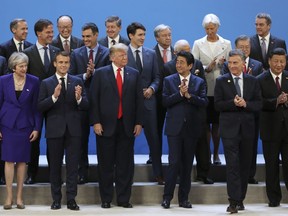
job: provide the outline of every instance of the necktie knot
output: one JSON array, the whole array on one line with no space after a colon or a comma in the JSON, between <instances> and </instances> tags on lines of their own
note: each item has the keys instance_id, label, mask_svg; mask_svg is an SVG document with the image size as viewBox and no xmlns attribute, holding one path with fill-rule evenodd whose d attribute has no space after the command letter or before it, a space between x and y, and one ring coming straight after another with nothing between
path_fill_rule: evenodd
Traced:
<instances>
[{"instance_id":1,"label":"necktie knot","mask_svg":"<svg viewBox=\"0 0 288 216\"><path fill-rule=\"evenodd\" d=\"M21 52L23 51L22 46L22 44L24 43L20 42L18 44L19 48L18 46L18 51Z\"/></svg>"},{"instance_id":2,"label":"necktie knot","mask_svg":"<svg viewBox=\"0 0 288 216\"><path fill-rule=\"evenodd\" d=\"M112 45L115 45L116 43L116 41L114 39L111 41Z\"/></svg>"},{"instance_id":3,"label":"necktie knot","mask_svg":"<svg viewBox=\"0 0 288 216\"><path fill-rule=\"evenodd\" d=\"M182 80L182 81L185 86L187 81L189 81L185 78L183 79Z\"/></svg>"}]
</instances>

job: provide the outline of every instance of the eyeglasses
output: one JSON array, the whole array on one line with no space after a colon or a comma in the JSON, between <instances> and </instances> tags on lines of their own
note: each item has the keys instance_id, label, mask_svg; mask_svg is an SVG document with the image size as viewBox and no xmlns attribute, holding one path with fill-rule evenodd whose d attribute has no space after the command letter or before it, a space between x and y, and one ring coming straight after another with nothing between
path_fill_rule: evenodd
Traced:
<instances>
[{"instance_id":1,"label":"eyeglasses","mask_svg":"<svg viewBox=\"0 0 288 216\"><path fill-rule=\"evenodd\" d=\"M68 25L70 26L58 26L58 28L62 30L67 29L72 29L72 25Z\"/></svg>"}]
</instances>

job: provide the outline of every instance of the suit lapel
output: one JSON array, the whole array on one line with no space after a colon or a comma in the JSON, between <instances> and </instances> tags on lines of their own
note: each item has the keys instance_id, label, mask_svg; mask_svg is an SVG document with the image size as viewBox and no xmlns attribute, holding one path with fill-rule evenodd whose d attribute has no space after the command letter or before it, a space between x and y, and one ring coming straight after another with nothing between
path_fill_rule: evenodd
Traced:
<instances>
[{"instance_id":1,"label":"suit lapel","mask_svg":"<svg viewBox=\"0 0 288 216\"><path fill-rule=\"evenodd\" d=\"M288 93L288 73L287 71L283 71L281 81L281 89L283 92Z\"/></svg>"},{"instance_id":2,"label":"suit lapel","mask_svg":"<svg viewBox=\"0 0 288 216\"><path fill-rule=\"evenodd\" d=\"M15 104L19 104L19 103L16 97L15 88L13 76L13 74L11 74L11 78L7 81L7 88L8 92L7 90L9 96L12 100L14 103Z\"/></svg>"},{"instance_id":3,"label":"suit lapel","mask_svg":"<svg viewBox=\"0 0 288 216\"><path fill-rule=\"evenodd\" d=\"M119 95L118 92L117 84L113 69L112 65L110 65L110 68L108 72L107 73L107 78L110 82L112 87L117 94L118 95ZM125 75L124 78L125 80Z\"/></svg>"}]
</instances>

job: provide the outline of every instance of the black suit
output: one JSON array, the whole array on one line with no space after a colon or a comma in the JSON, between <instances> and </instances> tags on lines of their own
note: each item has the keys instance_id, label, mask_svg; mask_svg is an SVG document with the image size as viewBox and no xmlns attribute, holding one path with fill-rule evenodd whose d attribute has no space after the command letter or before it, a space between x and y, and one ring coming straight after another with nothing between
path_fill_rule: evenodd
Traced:
<instances>
[{"instance_id":1,"label":"black suit","mask_svg":"<svg viewBox=\"0 0 288 216\"><path fill-rule=\"evenodd\" d=\"M84 80L83 78L83 74L86 73L87 65L89 61L88 56L87 49L86 45L76 49L71 53L71 64L69 73L70 73L79 77L83 80L87 95L89 95L89 91L91 82L93 76L88 79ZM82 111L82 138L81 155L79 163L79 177L87 180L88 176L88 169L89 165L88 156L88 147L90 130L89 119L89 115L88 111ZM95 56L94 62L95 66L94 68L96 69L110 64L109 55L109 49L99 44L98 50Z\"/></svg>"},{"instance_id":2,"label":"black suit","mask_svg":"<svg viewBox=\"0 0 288 216\"><path fill-rule=\"evenodd\" d=\"M134 142L135 138L133 133L135 125L142 125L143 121L143 96L141 84L141 79L139 73L134 69L127 66L123 68L123 76L122 107L123 113L122 117L118 120L119 95L112 65L108 65L97 70L93 77L90 92L90 121L91 125L97 124L101 124L103 129L103 136L96 135L97 145L97 153L99 173L99 187L102 202L111 202L113 197L113 191L114 171L115 169L115 183L117 200L117 204L128 203L131 195L131 187L133 182L134 166Z\"/></svg>"},{"instance_id":3,"label":"black suit","mask_svg":"<svg viewBox=\"0 0 288 216\"><path fill-rule=\"evenodd\" d=\"M259 38L257 34L255 35L250 37L250 41L251 47L250 57L263 63L263 67L266 71L269 67L268 60L268 56L270 52L276 48L282 48L286 50L286 45L285 41L274 36L270 35L270 38L267 52L266 59L263 59Z\"/></svg>"},{"instance_id":4,"label":"black suit","mask_svg":"<svg viewBox=\"0 0 288 216\"><path fill-rule=\"evenodd\" d=\"M36 45L33 45L24 50L24 52L28 57L29 61L27 73L29 73L39 78L40 81L49 77L55 74L55 67L54 67L52 62L55 57L56 53L60 51L59 49L50 45L49 44L50 60L50 64L49 71L46 72L45 69L44 65L41 59L38 49ZM31 159L29 163L28 164L28 168L27 173L29 177L35 178L37 174L38 170L39 161L40 147L40 143L41 133L40 131L38 139L31 143ZM49 162L49 157L47 157L47 158Z\"/></svg>"},{"instance_id":5,"label":"black suit","mask_svg":"<svg viewBox=\"0 0 288 216\"><path fill-rule=\"evenodd\" d=\"M286 105L277 105L277 98L280 94L277 88L274 80L270 72L271 71L266 71L257 77L259 81L262 92L263 104L262 110L260 116L260 138L262 139L263 147L263 152L265 160L266 174L266 191L268 198L270 202L280 203L282 197L281 192L279 174L279 155L280 153L282 158L283 178L287 189L288 187L288 119L288 110ZM281 91L288 93L288 71L282 71Z\"/></svg>"},{"instance_id":6,"label":"black suit","mask_svg":"<svg viewBox=\"0 0 288 216\"><path fill-rule=\"evenodd\" d=\"M54 201L61 202L62 195L61 190L61 171L64 149L65 151L66 171L66 187L67 201L74 199L77 194L77 179L78 161L80 156L81 138L81 114L80 110L87 110L89 105L86 97L85 90L82 80L77 77L70 75L67 76L67 89L65 95L61 94L60 95L55 103L53 102L52 98L55 88L59 82L55 75L42 81L40 89L38 104L38 109L44 114L45 118L46 133L45 136L47 140L47 148L49 149L50 173L50 178L52 197ZM75 97L75 88L79 84L82 88L82 101L78 104Z\"/></svg>"},{"instance_id":7,"label":"black suit","mask_svg":"<svg viewBox=\"0 0 288 216\"><path fill-rule=\"evenodd\" d=\"M97 42L103 46L108 48L109 47L108 42L108 38L107 36L105 37L100 39L100 40ZM119 43L122 43L128 46L130 43L130 41L129 40L125 38L120 35L119 36Z\"/></svg>"},{"instance_id":8,"label":"black suit","mask_svg":"<svg viewBox=\"0 0 288 216\"><path fill-rule=\"evenodd\" d=\"M13 37L12 39L5 42L0 45L0 56L2 56L6 58L6 59L8 63L8 60L12 53L17 52L18 52L18 50L15 43L14 42ZM24 41L24 49L25 49L33 45L33 44L27 41Z\"/></svg>"},{"instance_id":9,"label":"black suit","mask_svg":"<svg viewBox=\"0 0 288 216\"><path fill-rule=\"evenodd\" d=\"M70 44L70 52L74 51L73 50L82 46L84 46L84 44L82 40L76 37L71 35ZM51 44L53 46L57 47L62 51L64 51L64 48L59 34L56 38L54 38Z\"/></svg>"},{"instance_id":10,"label":"black suit","mask_svg":"<svg viewBox=\"0 0 288 216\"><path fill-rule=\"evenodd\" d=\"M215 104L216 110L220 112L219 124L220 132L224 148L224 153L226 162L227 184L227 190L230 203L233 202L242 202L245 198L247 189L249 173L252 158L255 122L255 112L260 111L261 107L261 93L259 85L256 78L250 75L243 74L243 97L247 104L246 108L241 107L241 109L234 104L234 99L237 93L234 83L234 79L230 73L227 73L217 78L214 94Z\"/></svg>"},{"instance_id":11,"label":"black suit","mask_svg":"<svg viewBox=\"0 0 288 216\"><path fill-rule=\"evenodd\" d=\"M206 128L206 107L204 107L201 112L201 116L203 119L204 125L203 123L203 128L199 141L198 141L195 155L197 163L197 176L201 178L204 178L208 176L208 174L210 167L211 162L210 157L211 159L210 146L208 142L207 143ZM191 70L191 74L192 74L201 78L206 82L203 65L200 61L195 59L195 61ZM175 58L169 62L167 62L164 66L163 76L165 77L175 73L177 73L176 66L176 58Z\"/></svg>"}]
</instances>

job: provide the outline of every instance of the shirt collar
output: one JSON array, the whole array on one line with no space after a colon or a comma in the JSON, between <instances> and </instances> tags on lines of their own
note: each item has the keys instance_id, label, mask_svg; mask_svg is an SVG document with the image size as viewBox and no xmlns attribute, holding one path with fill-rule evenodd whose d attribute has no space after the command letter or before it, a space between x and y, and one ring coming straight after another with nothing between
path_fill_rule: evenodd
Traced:
<instances>
[{"instance_id":1,"label":"shirt collar","mask_svg":"<svg viewBox=\"0 0 288 216\"><path fill-rule=\"evenodd\" d=\"M242 73L238 76L236 76L231 73L233 80L235 79L233 78L240 77L238 78L243 79L243 73Z\"/></svg>"},{"instance_id":2,"label":"shirt collar","mask_svg":"<svg viewBox=\"0 0 288 216\"><path fill-rule=\"evenodd\" d=\"M59 36L61 40L62 44L65 43L65 40L68 40L68 42L71 42L71 35L67 38L62 37L60 33Z\"/></svg>"},{"instance_id":3,"label":"shirt collar","mask_svg":"<svg viewBox=\"0 0 288 216\"><path fill-rule=\"evenodd\" d=\"M55 74L57 78L58 81L61 77L62 78L63 77L56 73ZM66 72L66 74L64 77L66 81L67 79L68 74Z\"/></svg>"},{"instance_id":4,"label":"shirt collar","mask_svg":"<svg viewBox=\"0 0 288 216\"><path fill-rule=\"evenodd\" d=\"M36 46L38 50L43 49L44 46L39 43L37 39ZM48 47L49 50L49 44L48 44L45 46Z\"/></svg>"}]
</instances>

